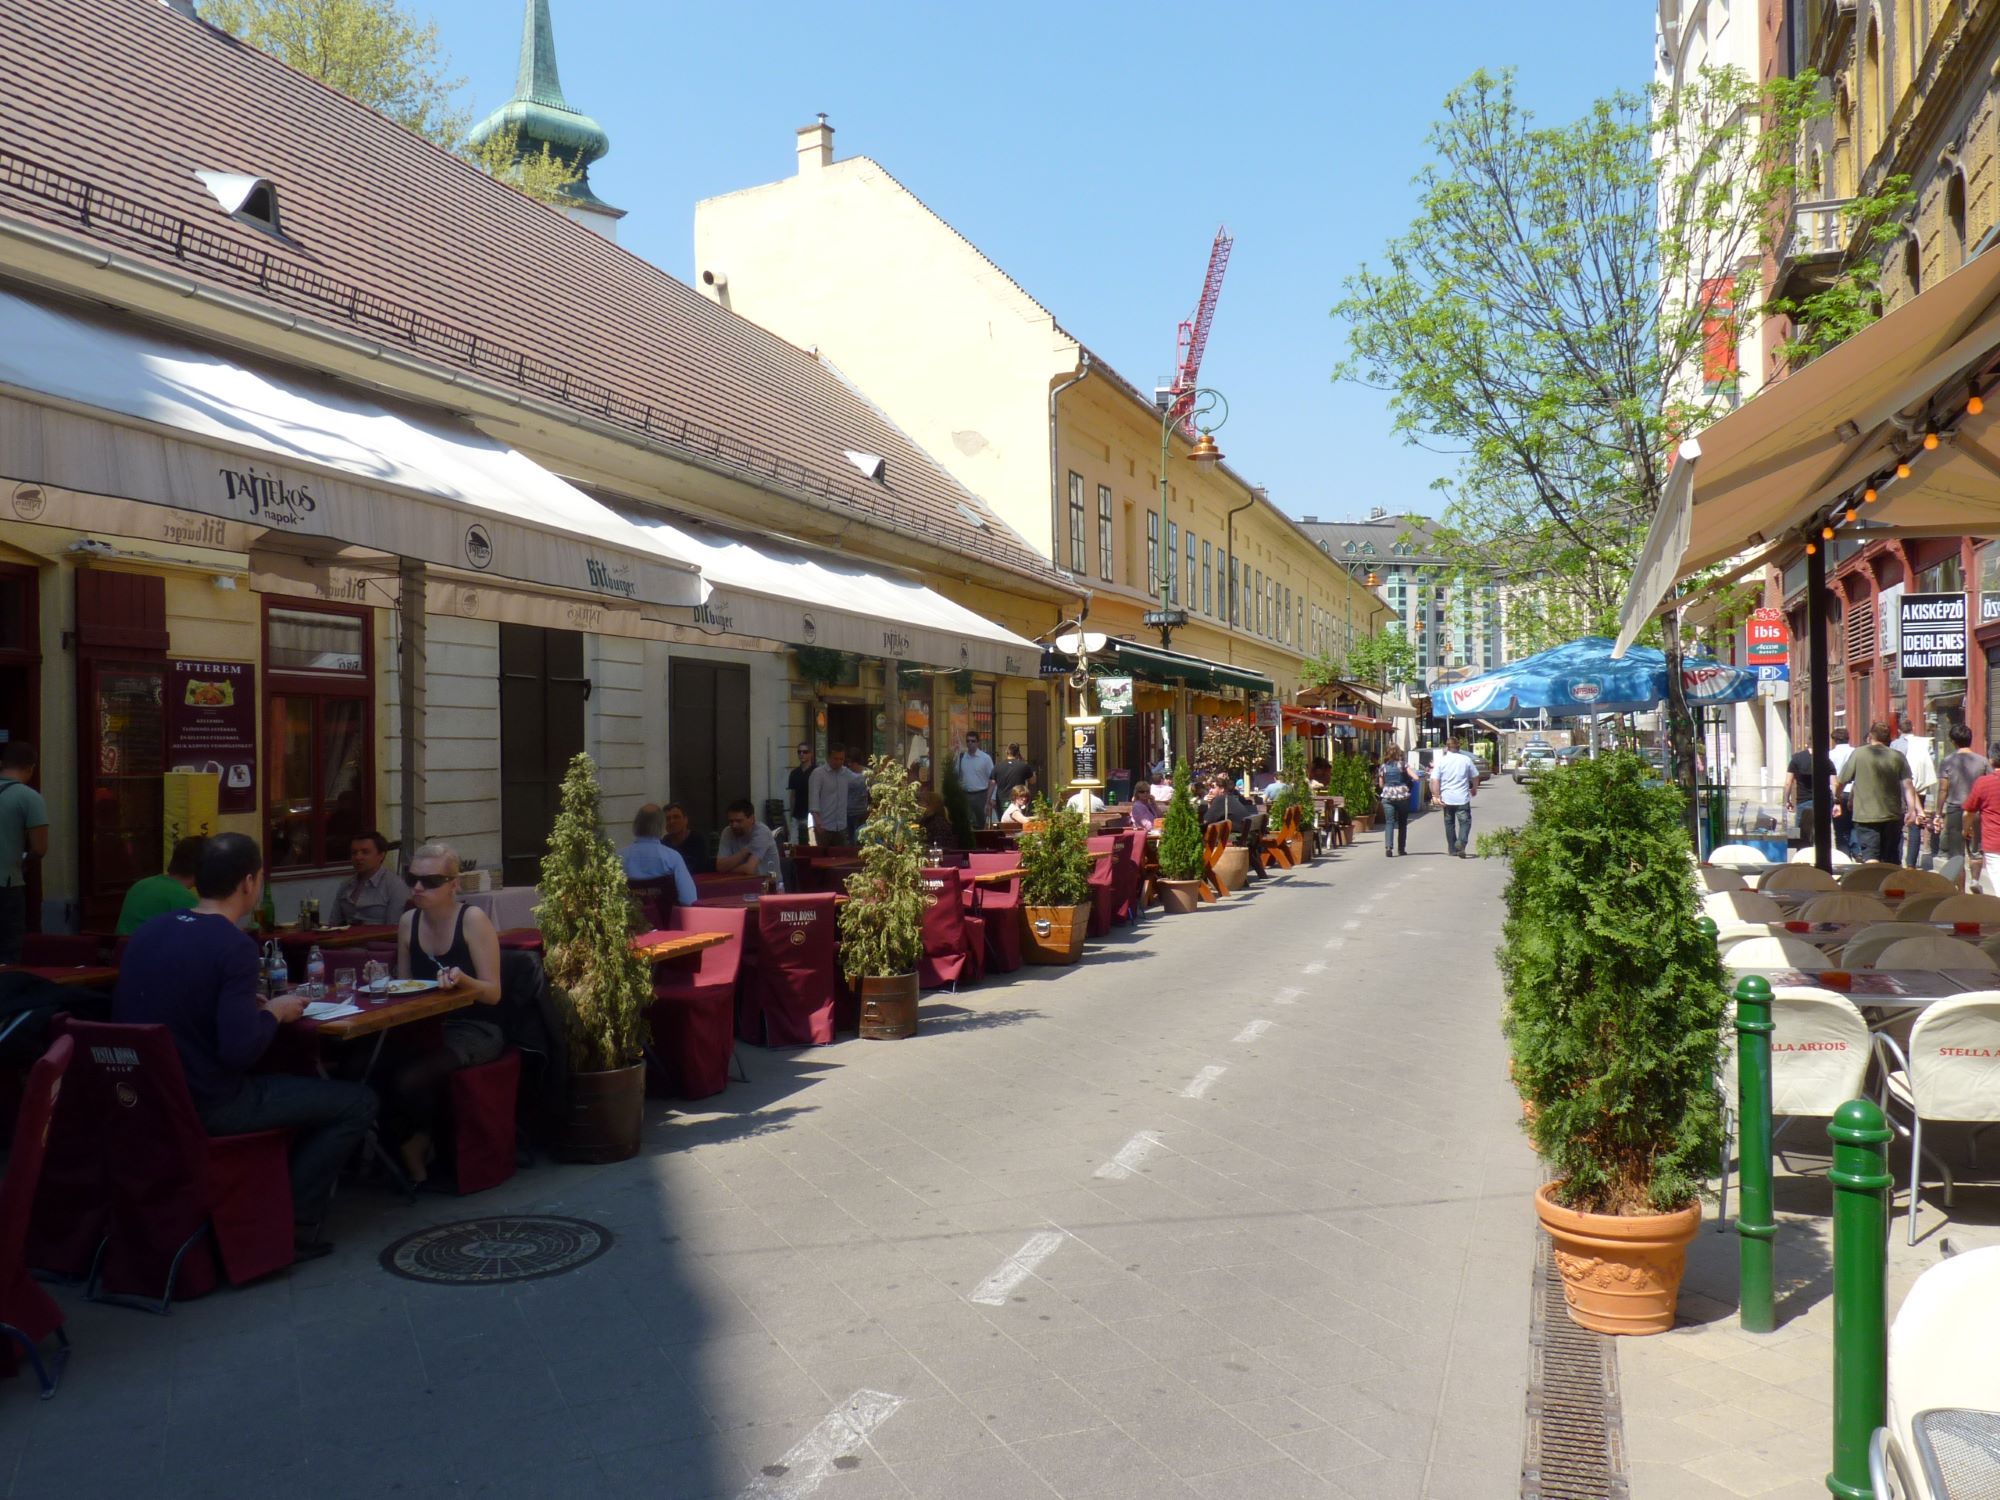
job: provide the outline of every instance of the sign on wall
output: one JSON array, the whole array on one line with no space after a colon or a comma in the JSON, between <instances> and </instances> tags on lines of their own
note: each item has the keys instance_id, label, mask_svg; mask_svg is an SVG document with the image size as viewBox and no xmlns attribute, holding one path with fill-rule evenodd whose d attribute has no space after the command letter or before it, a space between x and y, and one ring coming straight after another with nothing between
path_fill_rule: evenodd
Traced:
<instances>
[{"instance_id":1,"label":"sign on wall","mask_svg":"<svg viewBox=\"0 0 2000 1500\"><path fill-rule=\"evenodd\" d=\"M1072 759L1072 773L1069 779L1071 786L1096 787L1103 785L1102 774L1101 741L1103 720L1095 717L1070 717L1065 719Z\"/></svg>"},{"instance_id":2,"label":"sign on wall","mask_svg":"<svg viewBox=\"0 0 2000 1500\"><path fill-rule=\"evenodd\" d=\"M1098 677L1095 683L1098 710L1105 717L1129 716L1133 711L1134 679L1129 676Z\"/></svg>"},{"instance_id":3,"label":"sign on wall","mask_svg":"<svg viewBox=\"0 0 2000 1500\"><path fill-rule=\"evenodd\" d=\"M1755 667L1785 665L1789 663L1790 639L1788 624L1782 610L1766 607L1752 611L1746 623L1746 664Z\"/></svg>"},{"instance_id":4,"label":"sign on wall","mask_svg":"<svg viewBox=\"0 0 2000 1500\"><path fill-rule=\"evenodd\" d=\"M1903 594L1898 603L1899 671L1904 679L1961 678L1967 676L1967 595L1962 593Z\"/></svg>"},{"instance_id":5,"label":"sign on wall","mask_svg":"<svg viewBox=\"0 0 2000 1500\"><path fill-rule=\"evenodd\" d=\"M164 702L168 766L173 771L213 773L219 779L218 810L224 814L256 811L256 698L254 669L251 663L170 659Z\"/></svg>"}]
</instances>

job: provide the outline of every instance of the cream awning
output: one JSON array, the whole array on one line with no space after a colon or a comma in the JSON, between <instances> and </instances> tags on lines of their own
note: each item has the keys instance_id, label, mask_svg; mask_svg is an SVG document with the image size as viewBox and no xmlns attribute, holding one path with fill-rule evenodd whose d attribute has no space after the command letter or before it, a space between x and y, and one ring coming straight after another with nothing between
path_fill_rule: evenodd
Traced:
<instances>
[{"instance_id":1,"label":"cream awning","mask_svg":"<svg viewBox=\"0 0 2000 1500\"><path fill-rule=\"evenodd\" d=\"M192 540L247 551L252 545L325 557L353 549L470 571L494 582L511 580L591 595L615 604L687 607L699 603L704 591L696 567L562 479L474 429L417 409L397 407L295 370L264 366L115 321L0 290L0 488L13 518L153 540ZM202 518L221 542L188 537L189 517Z\"/></svg>"},{"instance_id":2,"label":"cream awning","mask_svg":"<svg viewBox=\"0 0 2000 1500\"><path fill-rule=\"evenodd\" d=\"M1934 452L1916 451L1910 479L1881 482L1878 502L1862 509L1863 524L1842 533L1858 537L1896 533L2000 534L2000 396L1990 396L1982 416L1962 417L1971 379L1991 376L2000 351L2000 255L1989 252L1760 394L1683 445L1662 506L1648 535L1623 606L1619 647L1628 646L1678 581L1799 529L1833 503L1894 468L1933 424L1952 431Z\"/></svg>"}]
</instances>

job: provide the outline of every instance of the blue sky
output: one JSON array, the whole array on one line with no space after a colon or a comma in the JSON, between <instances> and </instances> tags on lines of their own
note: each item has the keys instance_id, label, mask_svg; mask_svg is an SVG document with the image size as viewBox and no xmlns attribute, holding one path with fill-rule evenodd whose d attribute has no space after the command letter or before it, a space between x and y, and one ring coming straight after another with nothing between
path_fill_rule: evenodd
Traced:
<instances>
[{"instance_id":1,"label":"blue sky","mask_svg":"<svg viewBox=\"0 0 2000 1500\"><path fill-rule=\"evenodd\" d=\"M1618 0L1454 0L1186 6L1105 0L1080 5L804 4L660 8L627 0L553 0L564 91L609 130L614 150L591 174L599 196L628 209L621 241L682 279L690 278L693 202L792 172L795 128L825 110L836 129L836 154L877 158L1138 386L1150 388L1170 374L1176 325L1193 310L1214 229L1225 221L1237 238L1202 374L1228 397L1232 414L1219 440L1234 466L1292 513L1334 518L1433 506L1427 487L1451 462L1399 444L1379 394L1328 379L1345 343L1328 313L1345 275L1408 225L1424 135L1446 91L1477 67L1518 67L1523 98L1546 121L1572 116L1601 92L1642 85L1650 74L1650 7ZM483 113L511 93L519 41L520 0L403 0L434 17L469 98Z\"/></svg>"}]
</instances>

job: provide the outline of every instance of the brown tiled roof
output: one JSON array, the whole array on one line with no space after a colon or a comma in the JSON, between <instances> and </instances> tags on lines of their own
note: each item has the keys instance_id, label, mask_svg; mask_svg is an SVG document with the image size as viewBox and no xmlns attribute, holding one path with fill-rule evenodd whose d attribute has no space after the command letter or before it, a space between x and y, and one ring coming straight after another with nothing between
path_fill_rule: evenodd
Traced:
<instances>
[{"instance_id":1,"label":"brown tiled roof","mask_svg":"<svg viewBox=\"0 0 2000 1500\"><path fill-rule=\"evenodd\" d=\"M12 0L0 9L0 214L79 236L362 337L617 424L700 463L1044 581L1061 576L977 498L811 355L703 298L663 271L318 82L156 0ZM277 186L283 240L228 217L195 174L199 168L267 177ZM886 459L882 480L866 481L844 455L850 448Z\"/></svg>"}]
</instances>

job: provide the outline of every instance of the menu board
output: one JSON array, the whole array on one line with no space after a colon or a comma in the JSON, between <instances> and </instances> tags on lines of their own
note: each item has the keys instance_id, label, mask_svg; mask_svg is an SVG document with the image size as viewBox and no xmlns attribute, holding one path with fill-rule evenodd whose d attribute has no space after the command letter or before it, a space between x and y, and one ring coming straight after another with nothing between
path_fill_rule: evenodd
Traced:
<instances>
[{"instance_id":1,"label":"menu board","mask_svg":"<svg viewBox=\"0 0 2000 1500\"><path fill-rule=\"evenodd\" d=\"M250 663L170 659L166 688L167 755L170 770L209 773L219 777L218 810L224 814L256 811L256 710L254 664Z\"/></svg>"},{"instance_id":2,"label":"menu board","mask_svg":"<svg viewBox=\"0 0 2000 1500\"><path fill-rule=\"evenodd\" d=\"M157 671L141 668L120 668L105 671L96 678L95 688L98 725L98 775L105 777L153 776L160 772L161 679Z\"/></svg>"},{"instance_id":3,"label":"menu board","mask_svg":"<svg viewBox=\"0 0 2000 1500\"><path fill-rule=\"evenodd\" d=\"M1094 717L1071 717L1066 719L1072 762L1072 773L1069 779L1071 786L1098 787L1103 785L1102 774L1101 742L1103 719Z\"/></svg>"}]
</instances>

